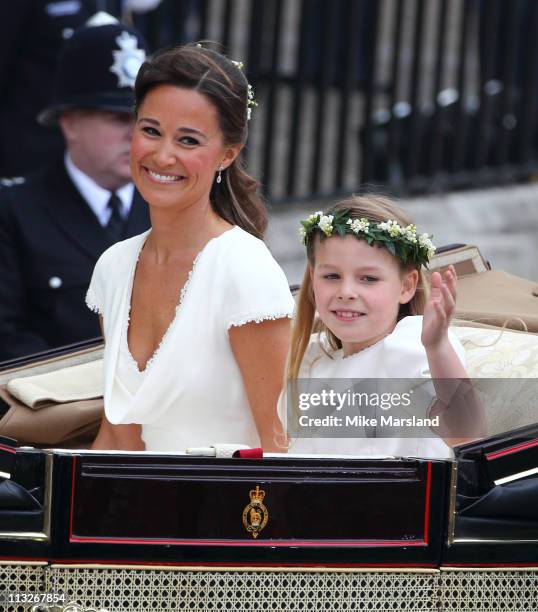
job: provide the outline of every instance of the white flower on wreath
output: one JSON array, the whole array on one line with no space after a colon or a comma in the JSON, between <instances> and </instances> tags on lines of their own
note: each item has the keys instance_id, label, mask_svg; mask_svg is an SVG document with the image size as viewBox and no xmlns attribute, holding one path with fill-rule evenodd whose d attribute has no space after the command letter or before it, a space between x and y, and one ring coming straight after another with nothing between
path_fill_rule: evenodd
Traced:
<instances>
[{"instance_id":1,"label":"white flower on wreath","mask_svg":"<svg viewBox=\"0 0 538 612\"><path fill-rule=\"evenodd\" d=\"M410 224L403 229L403 234L411 243L416 244L417 242L416 227L414 224Z\"/></svg>"},{"instance_id":2,"label":"white flower on wreath","mask_svg":"<svg viewBox=\"0 0 538 612\"><path fill-rule=\"evenodd\" d=\"M353 232L357 234L360 232L367 234L369 230L369 221L365 217L360 219L348 219L347 222Z\"/></svg>"},{"instance_id":3,"label":"white flower on wreath","mask_svg":"<svg viewBox=\"0 0 538 612\"><path fill-rule=\"evenodd\" d=\"M321 214L320 218L317 225L324 233L328 237L332 235L333 228L332 223L333 219L333 215L325 215Z\"/></svg>"},{"instance_id":4,"label":"white flower on wreath","mask_svg":"<svg viewBox=\"0 0 538 612\"><path fill-rule=\"evenodd\" d=\"M418 241L420 246L427 249L428 254L428 258L431 258L435 254L436 248L433 244L428 234L423 232L419 237Z\"/></svg>"},{"instance_id":5,"label":"white flower on wreath","mask_svg":"<svg viewBox=\"0 0 538 612\"><path fill-rule=\"evenodd\" d=\"M305 228L302 226L300 226L298 231L301 243L304 244L306 244L306 237L307 233Z\"/></svg>"},{"instance_id":6,"label":"white flower on wreath","mask_svg":"<svg viewBox=\"0 0 538 612\"><path fill-rule=\"evenodd\" d=\"M381 230L385 231L392 237L398 236L402 233L402 229L396 221L392 220L388 220L387 222L381 222L378 226Z\"/></svg>"}]
</instances>

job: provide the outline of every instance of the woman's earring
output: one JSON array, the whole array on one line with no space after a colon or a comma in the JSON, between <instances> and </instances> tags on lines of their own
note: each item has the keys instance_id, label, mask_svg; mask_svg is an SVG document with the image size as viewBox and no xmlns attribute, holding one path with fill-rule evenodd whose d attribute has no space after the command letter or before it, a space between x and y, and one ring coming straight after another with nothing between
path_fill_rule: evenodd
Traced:
<instances>
[{"instance_id":1,"label":"woman's earring","mask_svg":"<svg viewBox=\"0 0 538 612\"><path fill-rule=\"evenodd\" d=\"M220 184L222 180L222 176L221 175L223 169L224 168L220 167L217 175L216 182L218 184Z\"/></svg>"}]
</instances>

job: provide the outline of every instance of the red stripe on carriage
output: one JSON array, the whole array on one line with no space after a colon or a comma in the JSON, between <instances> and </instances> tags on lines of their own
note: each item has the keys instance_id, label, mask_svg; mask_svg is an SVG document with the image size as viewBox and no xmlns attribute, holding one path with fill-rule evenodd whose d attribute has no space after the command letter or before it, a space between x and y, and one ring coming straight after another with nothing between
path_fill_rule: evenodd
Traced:
<instances>
[{"instance_id":1,"label":"red stripe on carriage","mask_svg":"<svg viewBox=\"0 0 538 612\"><path fill-rule=\"evenodd\" d=\"M70 515L70 522L69 529L70 541L72 536L73 530L74 503L75 495L75 481L77 462L77 457L74 455L72 465L72 488L71 492Z\"/></svg>"},{"instance_id":2,"label":"red stripe on carriage","mask_svg":"<svg viewBox=\"0 0 538 612\"><path fill-rule=\"evenodd\" d=\"M81 559L77 558L65 559L55 559L51 558L50 562L64 565L81 564L92 566L98 569L104 565L111 566L117 565L140 566L198 567L208 568L208 572L215 568L225 568L229 567L238 568L274 568L285 569L290 567L297 568L368 568L372 567L389 568L409 567L414 568L438 568L438 564L432 563L409 562L393 563L348 563L326 562L321 563L287 562L247 562L221 562L191 561L139 561L128 559L116 559L112 561L108 559Z\"/></svg>"},{"instance_id":3,"label":"red stripe on carriage","mask_svg":"<svg viewBox=\"0 0 538 612\"><path fill-rule=\"evenodd\" d=\"M424 547L428 544L423 540L366 541L362 540L337 540L333 541L325 540L266 540L262 541L256 540L187 540L165 539L138 539L105 537L96 537L74 536L70 533L70 542L101 543L113 544L176 545L201 546L232 546L261 547L265 546L278 547L300 546L307 547L313 546L318 547L398 547L402 546L409 547Z\"/></svg>"},{"instance_id":4,"label":"red stripe on carriage","mask_svg":"<svg viewBox=\"0 0 538 612\"><path fill-rule=\"evenodd\" d=\"M0 444L0 450L16 454L17 451L16 448L11 447Z\"/></svg>"},{"instance_id":5,"label":"red stripe on carriage","mask_svg":"<svg viewBox=\"0 0 538 612\"><path fill-rule=\"evenodd\" d=\"M537 439L524 443L523 443L501 450L485 454L487 460L493 460L498 458L504 456L537 446L538 446L538 439Z\"/></svg>"},{"instance_id":6,"label":"red stripe on carriage","mask_svg":"<svg viewBox=\"0 0 538 612\"><path fill-rule=\"evenodd\" d=\"M430 502L431 480L431 470L432 472L431 462L428 462L427 467L427 477L425 497L424 520L424 525L423 540L427 546L429 542L429 531L430 509Z\"/></svg>"}]
</instances>

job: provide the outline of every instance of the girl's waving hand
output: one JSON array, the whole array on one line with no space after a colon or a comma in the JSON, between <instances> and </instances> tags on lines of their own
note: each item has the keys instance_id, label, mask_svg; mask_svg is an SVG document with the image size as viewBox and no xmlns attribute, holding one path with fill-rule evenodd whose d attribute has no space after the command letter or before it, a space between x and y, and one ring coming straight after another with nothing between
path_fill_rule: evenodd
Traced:
<instances>
[{"instance_id":1,"label":"girl's waving hand","mask_svg":"<svg viewBox=\"0 0 538 612\"><path fill-rule=\"evenodd\" d=\"M448 341L448 329L450 322L454 315L456 302L456 292L457 276L454 268L451 264L443 276L438 272L433 272L431 276L431 289L430 294L424 309L421 341L426 349L431 348L441 347L443 343Z\"/></svg>"}]
</instances>

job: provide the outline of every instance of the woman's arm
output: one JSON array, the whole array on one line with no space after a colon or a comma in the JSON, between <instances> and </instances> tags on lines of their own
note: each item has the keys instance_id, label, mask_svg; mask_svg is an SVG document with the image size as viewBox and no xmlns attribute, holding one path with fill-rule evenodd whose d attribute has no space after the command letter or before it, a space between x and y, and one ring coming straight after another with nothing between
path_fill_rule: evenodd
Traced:
<instances>
[{"instance_id":1,"label":"woman's arm","mask_svg":"<svg viewBox=\"0 0 538 612\"><path fill-rule=\"evenodd\" d=\"M448 328L455 311L457 277L454 267L450 266L442 278L438 272L432 272L431 283L431 292L424 311L422 337L422 341L426 350L430 372L434 385L437 399L430 412L431 417L440 416L441 424L438 433L451 445L461 444L486 436L486 422L484 408L474 390L465 368L459 359L448 337Z\"/></svg>"},{"instance_id":2,"label":"woman's arm","mask_svg":"<svg viewBox=\"0 0 538 612\"><path fill-rule=\"evenodd\" d=\"M141 438L141 426L137 424L114 425L109 422L104 414L98 434L91 447L91 450L145 450L145 445Z\"/></svg>"},{"instance_id":3,"label":"woman's arm","mask_svg":"<svg viewBox=\"0 0 538 612\"><path fill-rule=\"evenodd\" d=\"M145 450L145 445L141 438L141 426L136 424L114 425L109 422L104 413L103 415L99 431L91 447L91 450ZM99 321L102 335L105 339L103 317L99 315Z\"/></svg>"},{"instance_id":4,"label":"woman's arm","mask_svg":"<svg viewBox=\"0 0 538 612\"><path fill-rule=\"evenodd\" d=\"M285 364L290 344L290 321L287 317L274 320L268 320L261 323L250 323L229 329L229 336L233 352L241 372L249 402L262 446L265 451L282 452L285 439L283 427L277 414L277 402L283 384Z\"/></svg>"}]
</instances>

